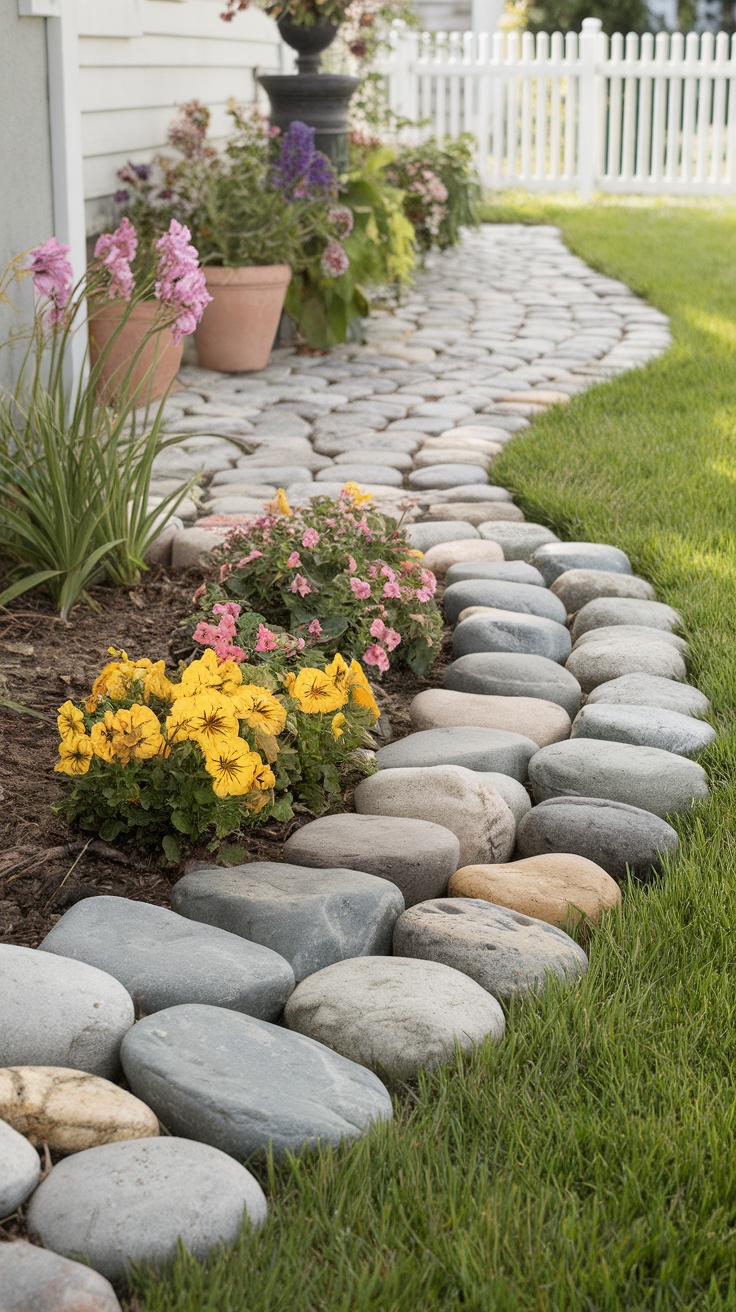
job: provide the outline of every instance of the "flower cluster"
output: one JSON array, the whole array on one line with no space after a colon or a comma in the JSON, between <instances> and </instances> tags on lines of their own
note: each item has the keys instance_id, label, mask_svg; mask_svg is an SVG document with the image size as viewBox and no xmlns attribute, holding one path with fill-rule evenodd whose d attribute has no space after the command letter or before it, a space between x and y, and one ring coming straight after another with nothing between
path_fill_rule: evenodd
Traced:
<instances>
[{"instance_id":1,"label":"flower cluster","mask_svg":"<svg viewBox=\"0 0 736 1312\"><path fill-rule=\"evenodd\" d=\"M32 275L35 292L49 303L48 318L51 325L61 324L73 290L73 273L69 259L70 247L57 241L53 236L40 246L31 251L28 262L28 270Z\"/></svg>"},{"instance_id":2,"label":"flower cluster","mask_svg":"<svg viewBox=\"0 0 736 1312\"><path fill-rule=\"evenodd\" d=\"M204 274L199 267L197 250L190 242L191 234L189 228L172 219L167 233L163 234L154 244L159 254L155 292L157 299L175 315L172 330L174 341L178 344L184 336L193 333L207 305L213 299L206 291Z\"/></svg>"},{"instance_id":3,"label":"flower cluster","mask_svg":"<svg viewBox=\"0 0 736 1312\"><path fill-rule=\"evenodd\" d=\"M401 146L386 169L386 176L393 185L403 190L404 213L413 225L417 245L422 252L437 247L442 249L457 243L462 225L478 225L481 193L475 169L475 142L466 134L456 138L429 139L414 147Z\"/></svg>"},{"instance_id":4,"label":"flower cluster","mask_svg":"<svg viewBox=\"0 0 736 1312\"><path fill-rule=\"evenodd\" d=\"M113 299L118 297L129 302L134 286L134 277L131 264L135 257L138 246L138 237L135 228L125 216L114 233L104 233L98 238L94 250L94 258L101 261L109 279L109 297Z\"/></svg>"}]
</instances>

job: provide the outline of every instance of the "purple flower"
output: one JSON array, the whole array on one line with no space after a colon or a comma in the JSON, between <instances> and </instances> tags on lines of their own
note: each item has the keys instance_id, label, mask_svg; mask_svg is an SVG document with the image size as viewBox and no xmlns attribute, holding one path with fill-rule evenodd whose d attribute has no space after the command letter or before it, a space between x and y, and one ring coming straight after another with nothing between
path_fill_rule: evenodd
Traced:
<instances>
[{"instance_id":1,"label":"purple flower","mask_svg":"<svg viewBox=\"0 0 736 1312\"><path fill-rule=\"evenodd\" d=\"M70 246L59 243L53 236L40 246L30 252L28 267L32 274L35 291L50 302L49 322L56 325L62 318L73 288L73 272L68 257Z\"/></svg>"},{"instance_id":2,"label":"purple flower","mask_svg":"<svg viewBox=\"0 0 736 1312\"><path fill-rule=\"evenodd\" d=\"M147 181L150 179L152 171L151 165L147 164L132 164L131 166L138 179L141 181Z\"/></svg>"},{"instance_id":3,"label":"purple flower","mask_svg":"<svg viewBox=\"0 0 736 1312\"><path fill-rule=\"evenodd\" d=\"M172 334L176 345L185 336L193 332L212 297L207 293L204 274L200 268L197 249L190 243L191 234L188 227L172 219L168 231L154 243L159 254L157 270L158 276L155 286L155 295L169 310L177 312L172 328Z\"/></svg>"},{"instance_id":4,"label":"purple flower","mask_svg":"<svg viewBox=\"0 0 736 1312\"><path fill-rule=\"evenodd\" d=\"M113 198L114 202L119 204L126 203L130 198L130 192L125 189L119 189L114 194Z\"/></svg>"},{"instance_id":5,"label":"purple flower","mask_svg":"<svg viewBox=\"0 0 736 1312\"><path fill-rule=\"evenodd\" d=\"M98 238L94 250L94 257L101 261L109 277L109 298L113 299L119 297L126 301L130 300L134 286L134 279L130 265L136 254L138 243L136 229L125 216L114 233L104 233Z\"/></svg>"},{"instance_id":6,"label":"purple flower","mask_svg":"<svg viewBox=\"0 0 736 1312\"><path fill-rule=\"evenodd\" d=\"M336 176L330 162L314 147L314 129L299 121L293 121L281 139L279 158L273 174L274 184L285 192L287 199L310 199L314 194L335 192L336 186Z\"/></svg>"},{"instance_id":7,"label":"purple flower","mask_svg":"<svg viewBox=\"0 0 736 1312\"><path fill-rule=\"evenodd\" d=\"M333 241L328 244L323 252L320 263L322 273L328 278L337 278L346 272L349 266L349 259L343 247L337 241Z\"/></svg>"},{"instance_id":8,"label":"purple flower","mask_svg":"<svg viewBox=\"0 0 736 1312\"><path fill-rule=\"evenodd\" d=\"M339 239L343 240L349 236L353 230L354 222L353 214L349 207L345 206L334 206L329 210L328 219L334 228Z\"/></svg>"}]
</instances>

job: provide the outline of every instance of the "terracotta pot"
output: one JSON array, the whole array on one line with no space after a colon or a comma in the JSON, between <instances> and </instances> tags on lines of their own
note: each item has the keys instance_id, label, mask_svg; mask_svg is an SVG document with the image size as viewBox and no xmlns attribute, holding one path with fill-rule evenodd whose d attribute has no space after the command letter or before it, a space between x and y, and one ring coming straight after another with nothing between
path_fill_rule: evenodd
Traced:
<instances>
[{"instance_id":1,"label":"terracotta pot","mask_svg":"<svg viewBox=\"0 0 736 1312\"><path fill-rule=\"evenodd\" d=\"M200 367L225 372L241 372L261 370L266 366L274 343L292 270L286 265L231 268L205 267L207 289L213 299L207 306L194 335Z\"/></svg>"},{"instance_id":2,"label":"terracotta pot","mask_svg":"<svg viewBox=\"0 0 736 1312\"><path fill-rule=\"evenodd\" d=\"M161 308L157 301L142 301L130 307L121 300L95 302L90 305L88 320L91 363L93 367L117 330L101 369L99 392L108 400L114 399L122 386L137 350L154 325L154 321ZM167 326L151 334L137 358L126 384L129 394L135 391L137 404L143 404L161 397L173 382L181 364L183 344L175 345L170 327ZM121 328L121 320L127 309L128 316Z\"/></svg>"}]
</instances>

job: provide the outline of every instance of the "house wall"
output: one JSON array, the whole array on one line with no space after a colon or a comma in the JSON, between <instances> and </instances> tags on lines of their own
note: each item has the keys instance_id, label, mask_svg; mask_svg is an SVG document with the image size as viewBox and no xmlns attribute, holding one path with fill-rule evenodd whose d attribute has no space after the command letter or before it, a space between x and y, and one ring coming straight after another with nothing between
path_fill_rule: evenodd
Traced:
<instances>
[{"instance_id":1,"label":"house wall","mask_svg":"<svg viewBox=\"0 0 736 1312\"><path fill-rule=\"evenodd\" d=\"M220 19L224 0L77 0L80 62L80 90L87 235L97 234L113 218L111 196L117 187L116 172L126 161L144 162L166 146L166 130L178 106L196 97L212 109L214 137L226 133L226 105L230 96L247 103L256 97L256 72L291 71L291 64L281 64L286 55L275 25L262 11L251 7L227 24Z\"/></svg>"}]
</instances>

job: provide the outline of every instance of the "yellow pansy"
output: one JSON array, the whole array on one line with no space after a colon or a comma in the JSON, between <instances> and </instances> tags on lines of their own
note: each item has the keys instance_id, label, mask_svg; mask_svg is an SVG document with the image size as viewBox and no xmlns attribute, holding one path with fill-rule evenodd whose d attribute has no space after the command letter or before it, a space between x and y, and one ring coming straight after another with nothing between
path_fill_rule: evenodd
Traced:
<instances>
[{"instance_id":1,"label":"yellow pansy","mask_svg":"<svg viewBox=\"0 0 736 1312\"><path fill-rule=\"evenodd\" d=\"M246 721L250 728L264 732L275 737L283 731L286 721L286 710L274 695L258 685L248 684L238 689L229 699L238 718Z\"/></svg>"},{"instance_id":2,"label":"yellow pansy","mask_svg":"<svg viewBox=\"0 0 736 1312\"><path fill-rule=\"evenodd\" d=\"M267 791L271 789L275 786L275 777L273 772L269 765L262 763L260 767L256 767L253 783L253 787L260 791Z\"/></svg>"},{"instance_id":3,"label":"yellow pansy","mask_svg":"<svg viewBox=\"0 0 736 1312\"><path fill-rule=\"evenodd\" d=\"M104 713L103 720L94 725L90 732L90 738L94 754L109 763L119 758L116 745L120 736L120 729L115 715L111 710Z\"/></svg>"},{"instance_id":4,"label":"yellow pansy","mask_svg":"<svg viewBox=\"0 0 736 1312\"><path fill-rule=\"evenodd\" d=\"M331 723L331 731L336 741L343 735L344 731L343 727L346 722L346 718L344 714L340 712L334 716Z\"/></svg>"},{"instance_id":5,"label":"yellow pansy","mask_svg":"<svg viewBox=\"0 0 736 1312\"><path fill-rule=\"evenodd\" d=\"M191 708L187 736L198 743L206 755L219 749L223 743L238 738L238 721L235 715L229 698L225 698L215 693L205 693L195 699L196 705Z\"/></svg>"},{"instance_id":6,"label":"yellow pansy","mask_svg":"<svg viewBox=\"0 0 736 1312\"><path fill-rule=\"evenodd\" d=\"M296 675L292 672L287 672L283 678L283 682L286 689L290 696L293 696L293 691L296 680Z\"/></svg>"},{"instance_id":7,"label":"yellow pansy","mask_svg":"<svg viewBox=\"0 0 736 1312\"><path fill-rule=\"evenodd\" d=\"M85 734L84 717L83 712L71 700L67 700L59 709L57 717L57 724L60 736L64 740L76 738Z\"/></svg>"},{"instance_id":8,"label":"yellow pansy","mask_svg":"<svg viewBox=\"0 0 736 1312\"><path fill-rule=\"evenodd\" d=\"M353 502L356 506L366 502L372 501L372 495L367 493L362 493L358 484L354 482L350 481L343 484L342 491L348 494Z\"/></svg>"},{"instance_id":9,"label":"yellow pansy","mask_svg":"<svg viewBox=\"0 0 736 1312\"><path fill-rule=\"evenodd\" d=\"M345 704L346 695L342 690L338 689L333 681L324 671L315 668L307 667L300 671L294 683L291 693L301 711L308 713L327 713L339 710Z\"/></svg>"},{"instance_id":10,"label":"yellow pansy","mask_svg":"<svg viewBox=\"0 0 736 1312\"><path fill-rule=\"evenodd\" d=\"M115 713L113 723L120 735L113 741L117 758L124 766L132 759L138 760L150 759L163 751L164 743L157 716L150 708L141 705L135 705L129 709L122 709Z\"/></svg>"},{"instance_id":11,"label":"yellow pansy","mask_svg":"<svg viewBox=\"0 0 736 1312\"><path fill-rule=\"evenodd\" d=\"M258 769L262 767L261 758L250 750L247 744L242 739L232 738L221 743L215 751L205 757L205 768L213 780L213 790L218 797L241 796L253 790Z\"/></svg>"},{"instance_id":12,"label":"yellow pansy","mask_svg":"<svg viewBox=\"0 0 736 1312\"><path fill-rule=\"evenodd\" d=\"M334 683L337 688L344 692L347 687L349 672L349 667L340 653L337 653L333 659L325 668L325 673Z\"/></svg>"},{"instance_id":13,"label":"yellow pansy","mask_svg":"<svg viewBox=\"0 0 736 1312\"><path fill-rule=\"evenodd\" d=\"M94 710L100 698L107 697L113 700L121 700L127 697L135 675L135 668L123 651L120 655L125 659L112 661L106 665L93 683L91 695L86 704L86 709L90 712ZM116 649L110 649L114 654Z\"/></svg>"},{"instance_id":14,"label":"yellow pansy","mask_svg":"<svg viewBox=\"0 0 736 1312\"><path fill-rule=\"evenodd\" d=\"M350 666L347 683L353 701L358 705L365 707L371 711L376 719L380 717L380 712L372 692L370 685L360 664L357 660L353 659Z\"/></svg>"},{"instance_id":15,"label":"yellow pansy","mask_svg":"<svg viewBox=\"0 0 736 1312\"><path fill-rule=\"evenodd\" d=\"M228 696L242 684L242 673L238 665L230 660L220 663L214 651L209 647L199 659L192 662L184 671L180 683L172 686L173 701L207 691L223 693Z\"/></svg>"},{"instance_id":16,"label":"yellow pansy","mask_svg":"<svg viewBox=\"0 0 736 1312\"><path fill-rule=\"evenodd\" d=\"M93 753L92 745L90 739L87 735L81 735L73 738L68 738L59 744L59 760L54 767L55 771L72 776L82 776L88 772Z\"/></svg>"},{"instance_id":17,"label":"yellow pansy","mask_svg":"<svg viewBox=\"0 0 736 1312\"><path fill-rule=\"evenodd\" d=\"M173 696L173 686L165 673L165 664L163 660L153 663L147 659L135 663L136 670L140 669L146 702L152 695L164 701L171 701Z\"/></svg>"}]
</instances>

